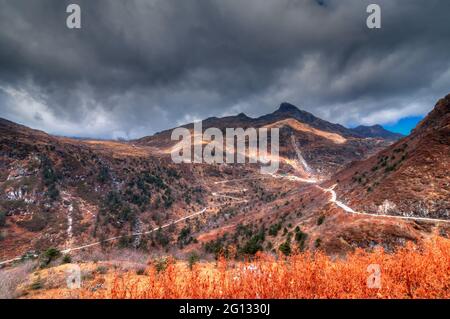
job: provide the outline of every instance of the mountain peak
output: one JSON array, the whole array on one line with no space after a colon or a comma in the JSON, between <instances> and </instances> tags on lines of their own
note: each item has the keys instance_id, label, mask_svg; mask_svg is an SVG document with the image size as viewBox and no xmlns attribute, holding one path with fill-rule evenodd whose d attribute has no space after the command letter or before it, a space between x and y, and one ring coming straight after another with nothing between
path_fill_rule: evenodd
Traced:
<instances>
[{"instance_id":1,"label":"mountain peak","mask_svg":"<svg viewBox=\"0 0 450 319\"><path fill-rule=\"evenodd\" d=\"M299 111L299 109L295 106L287 102L282 102L280 106L278 110L278 111L282 112L286 112Z\"/></svg>"},{"instance_id":2,"label":"mountain peak","mask_svg":"<svg viewBox=\"0 0 450 319\"><path fill-rule=\"evenodd\" d=\"M382 138L388 140L394 141L404 137L402 134L392 132L385 129L385 128L378 124L372 126L368 126L360 125L352 130L364 137L373 138Z\"/></svg>"},{"instance_id":3,"label":"mountain peak","mask_svg":"<svg viewBox=\"0 0 450 319\"><path fill-rule=\"evenodd\" d=\"M356 130L385 130L381 125L377 124L371 126L361 125L360 125L353 129Z\"/></svg>"},{"instance_id":4,"label":"mountain peak","mask_svg":"<svg viewBox=\"0 0 450 319\"><path fill-rule=\"evenodd\" d=\"M243 119L249 119L249 117L244 113L242 112L238 114L237 117Z\"/></svg>"},{"instance_id":5,"label":"mountain peak","mask_svg":"<svg viewBox=\"0 0 450 319\"><path fill-rule=\"evenodd\" d=\"M345 137L355 136L355 132L339 124L330 123L330 122L323 120L308 112L298 108L294 105L287 102L283 102L276 111L270 114L264 115L257 119L260 122L273 122L290 118L296 119L298 121L302 123L307 124L314 128L325 131L339 134Z\"/></svg>"},{"instance_id":6,"label":"mountain peak","mask_svg":"<svg viewBox=\"0 0 450 319\"><path fill-rule=\"evenodd\" d=\"M415 133L416 133L430 129L438 129L436 128L447 126L450 120L450 94L445 97L439 100L432 111L421 121L413 131Z\"/></svg>"}]
</instances>

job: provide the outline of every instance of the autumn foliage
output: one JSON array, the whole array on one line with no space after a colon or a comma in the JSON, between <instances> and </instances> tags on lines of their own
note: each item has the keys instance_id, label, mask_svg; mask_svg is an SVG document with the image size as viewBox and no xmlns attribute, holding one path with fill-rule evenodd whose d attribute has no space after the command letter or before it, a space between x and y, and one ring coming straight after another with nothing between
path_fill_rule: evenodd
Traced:
<instances>
[{"instance_id":1,"label":"autumn foliage","mask_svg":"<svg viewBox=\"0 0 450 319\"><path fill-rule=\"evenodd\" d=\"M158 272L154 266L150 266L144 277L129 273L120 275L114 274L108 289L95 292L84 292L83 297L90 298L450 298L450 240L439 238L430 241L419 247L409 244L393 253L387 253L380 248L370 252L358 250L342 258L332 258L320 252L316 253L304 252L285 258L260 255L253 261L241 262L231 262L223 259L213 264L200 263L193 266L192 270L184 264L177 262L170 262L165 270ZM379 265L381 272L381 288L370 288L368 284L372 279L368 270L368 265Z\"/></svg>"}]
</instances>

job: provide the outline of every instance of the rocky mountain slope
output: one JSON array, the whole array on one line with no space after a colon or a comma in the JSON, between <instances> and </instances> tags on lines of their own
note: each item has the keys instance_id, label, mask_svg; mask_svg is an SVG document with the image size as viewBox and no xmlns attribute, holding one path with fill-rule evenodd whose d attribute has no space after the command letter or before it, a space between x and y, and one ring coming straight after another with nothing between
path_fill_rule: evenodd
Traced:
<instances>
[{"instance_id":1,"label":"rocky mountain slope","mask_svg":"<svg viewBox=\"0 0 450 319\"><path fill-rule=\"evenodd\" d=\"M291 159L297 159L301 148L301 155L313 171L324 177L328 177L337 170L342 168L352 161L364 159L373 154L383 149L392 143L392 138L386 139L380 136L371 137L338 124L334 124L321 119L288 103L282 103L278 109L272 113L258 118L251 118L242 113L238 115L221 118L212 117L202 121L203 130L213 127L218 128L225 133L226 128L260 128L264 127L271 128L276 127L280 129L280 153L282 162L293 168ZM156 147L164 150L168 153L177 142L171 140L172 129L132 142L138 145ZM193 130L195 124L191 123L181 127ZM302 170L301 165L297 165L298 170ZM285 166L288 172L292 170Z\"/></svg>"},{"instance_id":2,"label":"rocky mountain slope","mask_svg":"<svg viewBox=\"0 0 450 319\"><path fill-rule=\"evenodd\" d=\"M409 136L404 138L372 157L364 161L352 163L348 168L340 172L333 178L334 182L338 182L337 192L349 203L366 212L410 216L441 218L450 218L450 94L437 103L434 109L418 125Z\"/></svg>"},{"instance_id":3,"label":"rocky mountain slope","mask_svg":"<svg viewBox=\"0 0 450 319\"><path fill-rule=\"evenodd\" d=\"M380 125L376 125L372 126L359 126L353 129L353 131L365 137L382 138L388 140L390 140L395 141L404 137L404 135L398 133L394 133L389 131L385 129Z\"/></svg>"},{"instance_id":4,"label":"rocky mountain slope","mask_svg":"<svg viewBox=\"0 0 450 319\"><path fill-rule=\"evenodd\" d=\"M50 246L69 247L74 244L134 232L139 232L142 225L149 227L156 226L171 218L176 218L180 213L180 206L185 211L198 209L203 201L202 186L195 183L197 172L183 165L176 166L168 158L160 156L158 152L150 148L136 147L130 144L110 141L83 141L51 136L7 121L2 119L0 126L0 209L3 221L0 227L2 248L0 252L1 257L12 256L27 249L40 250Z\"/></svg>"},{"instance_id":5,"label":"rocky mountain slope","mask_svg":"<svg viewBox=\"0 0 450 319\"><path fill-rule=\"evenodd\" d=\"M363 220L345 215L330 199L329 192L317 184L316 180L324 180L353 161L363 160L389 146L391 142L382 138L365 137L351 129L319 119L284 102L275 113L255 119L242 114L223 118L211 118L203 121L203 128L214 127L222 129L229 127L280 128L280 153L283 165L276 175L262 175L257 164L238 165L174 164L170 157L170 150L177 142L170 139L171 130L130 142L79 140L53 136L4 120L0 122L0 260L16 257L26 252L30 255L43 252L50 247L80 251L87 249L108 249L112 247L129 247L151 253L169 252L186 254L195 251L208 255L231 254L237 256L250 255L262 250L277 253L279 249L286 253L291 249L316 249L320 247L331 252L344 251L356 246L367 246L369 242L386 241L395 244L397 238L416 239L420 233L412 228L406 232L391 224L377 223L378 234L389 234L372 237L366 235L374 233L375 226L362 227ZM345 238L346 245L336 238ZM192 130L193 124L184 126Z\"/></svg>"}]
</instances>

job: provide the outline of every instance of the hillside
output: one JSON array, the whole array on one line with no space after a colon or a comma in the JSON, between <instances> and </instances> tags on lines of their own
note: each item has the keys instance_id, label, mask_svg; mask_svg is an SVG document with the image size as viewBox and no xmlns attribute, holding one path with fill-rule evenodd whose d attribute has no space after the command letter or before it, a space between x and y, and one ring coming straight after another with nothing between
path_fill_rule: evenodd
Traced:
<instances>
[{"instance_id":1,"label":"hillside","mask_svg":"<svg viewBox=\"0 0 450 319\"><path fill-rule=\"evenodd\" d=\"M98 239L141 231L139 227L154 227L168 219L178 217L181 209L191 211L199 210L204 198L201 185L195 183L197 173L182 165L175 168L173 163L153 149L144 147L137 147L130 144L108 141L84 141L55 137L2 120L0 127L0 212L6 216L4 224L0 226L2 248L0 255L2 259L24 253L28 250L41 251L51 246L64 248ZM127 244L139 245L139 240L132 238L136 242Z\"/></svg>"},{"instance_id":2,"label":"hillside","mask_svg":"<svg viewBox=\"0 0 450 319\"><path fill-rule=\"evenodd\" d=\"M176 141L170 141L171 130L133 141L126 142L70 139L52 136L5 120L0 121L0 211L3 216L0 226L1 260L17 257L39 255L51 247L75 254L90 251L130 248L156 255L167 253L188 257L193 251L207 259L233 252L238 256L252 255L260 251L276 253L280 250L288 251L294 244L306 250L322 249L328 253L339 254L361 247L367 248L377 243L389 249L407 240L419 241L430 233L428 227L417 229L413 221L392 221L380 220L376 223L369 217L349 215L336 206L330 191L317 183L326 181L335 172L347 166L352 162L365 159L389 146L391 142L382 138L363 137L342 126L324 121L285 102L274 113L255 119L242 114L223 118L209 118L203 122L203 128L252 127L280 128L280 172L272 175L261 175L258 164L235 165L175 164L171 161L170 152ZM433 135L437 125L424 123L416 132L427 130ZM340 198L345 195L343 178L336 191ZM396 142L394 149L404 142Z\"/></svg>"},{"instance_id":3,"label":"hillside","mask_svg":"<svg viewBox=\"0 0 450 319\"><path fill-rule=\"evenodd\" d=\"M360 250L350 254L344 259L331 258L320 252L314 254L296 252L292 256L275 258L266 254L260 254L252 261L235 261L222 259L218 262L202 262L191 258L189 263L171 258L150 259L144 255L126 253L126 256L108 255L110 259L90 261L94 258L73 261L81 267L84 279L81 289L68 289L65 275L73 269L74 264L60 264L58 259L48 268L31 272L29 263L13 269L0 272L0 279L4 285L0 289L0 298L46 299L51 298L126 299L190 299L213 298L224 299L253 298L257 299L300 298L304 299L315 298L352 299L356 298L379 299L393 298L400 299L450 298L448 286L450 275L447 267L450 262L450 240L441 238L434 238L419 246L412 245L399 249L394 253L388 253L379 249L369 252ZM380 264L381 281L373 280L368 287L368 265Z\"/></svg>"},{"instance_id":4,"label":"hillside","mask_svg":"<svg viewBox=\"0 0 450 319\"><path fill-rule=\"evenodd\" d=\"M353 163L333 177L333 182L339 183L336 189L347 202L361 210L371 213L380 213L397 215L440 218L450 218L450 208L449 204L450 188L450 94L440 100L426 118L420 122L410 135L400 140L374 156L364 161Z\"/></svg>"},{"instance_id":5,"label":"hillside","mask_svg":"<svg viewBox=\"0 0 450 319\"><path fill-rule=\"evenodd\" d=\"M398 140L404 137L404 135L398 133L394 133L389 131L385 129L380 125L376 125L372 126L359 126L353 129L353 131L365 137L380 138L381 138L394 141Z\"/></svg>"},{"instance_id":6,"label":"hillside","mask_svg":"<svg viewBox=\"0 0 450 319\"><path fill-rule=\"evenodd\" d=\"M331 123L316 117L312 114L301 110L289 103L282 103L278 109L272 113L258 118L251 118L242 113L238 115L220 118L212 117L201 122L204 130L213 127L218 128L224 132L226 128L249 128L276 127L280 129L280 154L283 163L287 163L291 168L285 166L288 172L292 173L296 166L298 174L304 169L299 165L292 165L292 160L298 157L297 149L301 149L301 155L315 172L324 178L328 177L333 173L342 168L347 164L353 161L364 159L388 146L392 143L392 139L387 139L378 136L370 137L338 124ZM137 145L156 147L169 153L177 141L171 141L172 129L133 141ZM191 123L181 126L192 131L195 126Z\"/></svg>"}]
</instances>

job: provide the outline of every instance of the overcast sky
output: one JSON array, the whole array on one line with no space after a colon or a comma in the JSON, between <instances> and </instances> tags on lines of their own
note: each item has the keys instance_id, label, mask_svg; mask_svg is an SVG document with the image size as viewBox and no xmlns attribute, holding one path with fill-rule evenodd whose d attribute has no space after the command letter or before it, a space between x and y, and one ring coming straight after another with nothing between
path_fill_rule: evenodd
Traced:
<instances>
[{"instance_id":1,"label":"overcast sky","mask_svg":"<svg viewBox=\"0 0 450 319\"><path fill-rule=\"evenodd\" d=\"M244 112L252 117L272 112L282 101L288 101L324 119L349 126L379 123L389 125L402 118L423 115L431 110L437 99L450 92L450 1L446 0L213 0L100 0L92 1L34 0L0 0L0 116L54 134L111 138L136 138L198 119ZM366 26L366 5L376 2L382 6L382 30L369 30ZM82 8L82 30L71 30L66 27L66 5L77 2Z\"/></svg>"}]
</instances>

